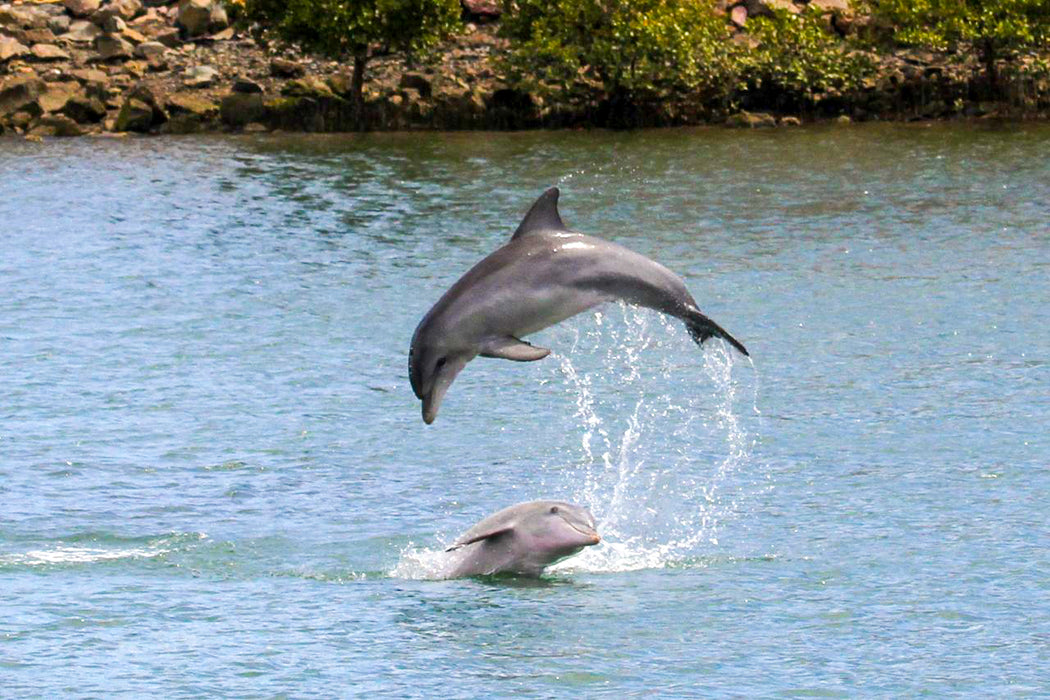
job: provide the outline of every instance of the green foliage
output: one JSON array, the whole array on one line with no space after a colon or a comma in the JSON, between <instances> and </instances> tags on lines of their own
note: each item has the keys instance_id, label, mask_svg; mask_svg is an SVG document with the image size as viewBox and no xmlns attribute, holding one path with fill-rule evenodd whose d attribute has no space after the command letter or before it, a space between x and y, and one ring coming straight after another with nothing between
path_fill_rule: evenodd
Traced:
<instances>
[{"instance_id":1,"label":"green foliage","mask_svg":"<svg viewBox=\"0 0 1050 700\"><path fill-rule=\"evenodd\" d=\"M625 93L637 102L649 99L684 98L712 107L726 107L745 100L751 95L753 101L788 95L788 101L813 104L828 96L837 96L855 90L875 71L872 62L828 30L826 18L816 11L799 16L785 11L748 20L750 43L733 41L723 13L717 11L712 0L518 0L504 18L504 32L515 41L508 68L511 79L531 89L546 83L567 91L589 84L608 94Z\"/></svg>"},{"instance_id":2,"label":"green foliage","mask_svg":"<svg viewBox=\"0 0 1050 700\"><path fill-rule=\"evenodd\" d=\"M869 5L874 14L890 22L896 29L895 39L901 43L919 45L939 50L956 48L962 43L980 44L990 42L1000 49L1046 48L1050 37L1050 3L1045 0L869 0Z\"/></svg>"},{"instance_id":3,"label":"green foliage","mask_svg":"<svg viewBox=\"0 0 1050 700\"><path fill-rule=\"evenodd\" d=\"M751 89L787 93L804 102L815 103L826 96L837 96L859 89L866 78L874 74L875 66L865 54L854 51L826 28L826 19L818 12L807 11L800 16L780 9L771 17L758 17L748 22L748 31L758 46L740 59L747 65L748 82Z\"/></svg>"},{"instance_id":4,"label":"green foliage","mask_svg":"<svg viewBox=\"0 0 1050 700\"><path fill-rule=\"evenodd\" d=\"M710 0L519 0L506 8L503 33L515 41L506 67L511 79L521 83L545 83L570 90L591 86L610 94L627 94L640 101L684 92L723 93L734 84L734 47L730 42L724 17L716 14Z\"/></svg>"},{"instance_id":5,"label":"green foliage","mask_svg":"<svg viewBox=\"0 0 1050 700\"><path fill-rule=\"evenodd\" d=\"M405 50L411 52L427 50L459 26L460 9L459 0L245 0L245 13L247 18L272 24L287 39L333 56L348 54L360 55L375 51Z\"/></svg>"},{"instance_id":6,"label":"green foliage","mask_svg":"<svg viewBox=\"0 0 1050 700\"><path fill-rule=\"evenodd\" d=\"M984 66L985 80L990 96L997 98L1009 97L1010 89L1000 81L1000 59L1012 59L1026 52L1036 53L1050 49L1050 0L868 0L868 6L875 16L894 26L896 42L958 52L962 56L975 52ZM1009 81L1025 80L1017 64L1007 66L1006 77Z\"/></svg>"}]
</instances>

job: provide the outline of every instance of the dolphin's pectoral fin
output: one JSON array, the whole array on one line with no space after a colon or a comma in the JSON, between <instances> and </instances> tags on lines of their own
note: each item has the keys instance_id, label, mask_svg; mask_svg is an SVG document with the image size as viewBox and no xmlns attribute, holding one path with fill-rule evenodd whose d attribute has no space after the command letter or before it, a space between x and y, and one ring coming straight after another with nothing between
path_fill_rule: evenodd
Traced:
<instances>
[{"instance_id":1,"label":"dolphin's pectoral fin","mask_svg":"<svg viewBox=\"0 0 1050 700\"><path fill-rule=\"evenodd\" d=\"M486 343L482 347L479 354L484 357L498 358L521 362L536 361L544 358L549 355L551 351L545 348L535 346L512 336L508 336L494 339Z\"/></svg>"},{"instance_id":2,"label":"dolphin's pectoral fin","mask_svg":"<svg viewBox=\"0 0 1050 700\"><path fill-rule=\"evenodd\" d=\"M455 550L470 544L484 540L496 538L512 532L513 528L509 526L505 527L483 532L463 540L459 540L445 550L446 552Z\"/></svg>"}]
</instances>

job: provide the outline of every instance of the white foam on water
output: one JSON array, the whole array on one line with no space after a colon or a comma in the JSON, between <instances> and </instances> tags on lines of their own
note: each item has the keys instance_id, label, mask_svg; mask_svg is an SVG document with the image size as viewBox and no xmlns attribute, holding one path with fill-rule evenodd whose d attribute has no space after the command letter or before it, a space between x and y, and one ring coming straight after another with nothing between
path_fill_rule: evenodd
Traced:
<instances>
[{"instance_id":1,"label":"white foam on water","mask_svg":"<svg viewBox=\"0 0 1050 700\"><path fill-rule=\"evenodd\" d=\"M46 548L0 556L0 565L42 566L53 565L74 565L116 561L128 559L145 559L154 558L175 551L186 539L187 535L180 534L161 538L137 546L117 545L109 547L59 543ZM191 536L199 540L207 539L207 535L203 533L192 533Z\"/></svg>"},{"instance_id":2,"label":"white foam on water","mask_svg":"<svg viewBox=\"0 0 1050 700\"><path fill-rule=\"evenodd\" d=\"M388 572L391 577L415 580L430 580L443 578L446 570L448 559L443 549L439 548L432 549L418 546L410 542L401 552L398 563Z\"/></svg>"}]
</instances>

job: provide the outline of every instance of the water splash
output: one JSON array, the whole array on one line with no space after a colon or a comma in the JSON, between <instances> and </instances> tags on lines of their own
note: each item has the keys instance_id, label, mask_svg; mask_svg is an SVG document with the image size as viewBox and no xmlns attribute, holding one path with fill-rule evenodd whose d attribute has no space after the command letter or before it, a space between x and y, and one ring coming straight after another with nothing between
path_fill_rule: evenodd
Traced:
<instances>
[{"instance_id":1,"label":"water splash","mask_svg":"<svg viewBox=\"0 0 1050 700\"><path fill-rule=\"evenodd\" d=\"M544 463L546 476L536 498L562 498L587 506L598 519L603 542L549 569L555 572L605 572L687 565L716 553L719 532L741 506L742 485L736 477L747 472L753 445L736 410L741 381L733 375L735 357L727 345L709 341L700 352L679 322L651 311L619 304L559 325L549 346L569 349L552 357L557 361L534 365L542 380L564 388L571 412L565 430L579 435L578 447ZM402 578L439 578L446 563L443 551L410 545L403 549L399 561L390 574ZM754 410L757 415L757 383Z\"/></svg>"},{"instance_id":2,"label":"water splash","mask_svg":"<svg viewBox=\"0 0 1050 700\"><path fill-rule=\"evenodd\" d=\"M740 507L741 485L735 477L749 465L753 445L736 410L740 385L733 375L734 357L726 345L708 342L700 353L676 320L620 304L596 315L592 326L575 324L570 352L559 357L558 370L574 401L581 438L577 457L566 465L551 464L563 475L556 493L573 494L573 499L587 506L597 516L604 543L554 567L553 571L616 571L669 566L685 560L695 561L717 548L719 531ZM583 369L592 357L601 357L598 367Z\"/></svg>"},{"instance_id":3,"label":"water splash","mask_svg":"<svg viewBox=\"0 0 1050 700\"><path fill-rule=\"evenodd\" d=\"M388 574L393 577L416 580L429 580L443 578L447 569L448 561L444 550L440 547L432 549L419 546L414 543L409 543L401 552L398 563Z\"/></svg>"}]
</instances>

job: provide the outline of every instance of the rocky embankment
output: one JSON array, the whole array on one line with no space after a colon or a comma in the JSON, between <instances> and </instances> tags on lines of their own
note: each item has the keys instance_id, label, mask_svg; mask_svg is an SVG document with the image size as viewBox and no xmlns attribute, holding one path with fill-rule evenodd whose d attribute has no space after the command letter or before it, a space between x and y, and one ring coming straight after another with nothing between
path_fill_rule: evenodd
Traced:
<instances>
[{"instance_id":1,"label":"rocky embankment","mask_svg":"<svg viewBox=\"0 0 1050 700\"><path fill-rule=\"evenodd\" d=\"M349 66L301 54L293 47L270 43L232 25L219 0L58 0L0 4L0 132L34 137L121 133L189 133L224 130L344 131L357 127L347 95L351 78ZM493 48L503 45L492 28L468 24L465 33L446 46L439 61L423 70L408 70L400 57L386 57L369 63L364 126L371 129L456 128L515 125L502 114L518 106L496 86L483 84L495 77L485 63ZM476 20L490 19L483 6Z\"/></svg>"},{"instance_id":2,"label":"rocky embankment","mask_svg":"<svg viewBox=\"0 0 1050 700\"><path fill-rule=\"evenodd\" d=\"M29 138L122 133L191 133L205 131L343 131L355 129L489 129L615 125L606 102L565 102L507 87L496 72L494 58L508 50L507 41L497 36L498 5L490 0L463 0L465 28L426 63L408 66L401 55L370 61L362 115L355 115L349 97L350 67L307 55L258 31L233 26L221 0L26 0L0 5L0 132ZM804 116L848 120L876 118L914 119L996 114L1003 106L978 102L971 97L975 67L929 52L901 50L874 57L880 67L863 92L845 101L826 101L820 113ZM808 6L820 8L830 30L842 35L875 30L850 12L846 0L735 0L720 3L739 40L747 42L747 20L777 7L797 12ZM692 105L669 102L648 106L637 125L663 125L714 122L749 127L799 123L798 114L777 113L776 105L743 103L744 111L721 113L691 109Z\"/></svg>"}]
</instances>

